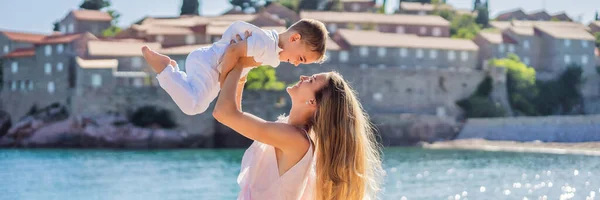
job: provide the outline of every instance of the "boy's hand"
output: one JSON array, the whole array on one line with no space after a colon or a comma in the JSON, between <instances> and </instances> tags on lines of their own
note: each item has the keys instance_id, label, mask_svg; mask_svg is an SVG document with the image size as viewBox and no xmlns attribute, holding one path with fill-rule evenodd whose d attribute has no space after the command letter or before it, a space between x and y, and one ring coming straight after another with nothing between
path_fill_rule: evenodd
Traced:
<instances>
[{"instance_id":1,"label":"boy's hand","mask_svg":"<svg viewBox=\"0 0 600 200\"><path fill-rule=\"evenodd\" d=\"M240 58L239 58L237 63L234 66L234 68L241 67L245 68L248 67L253 67L261 65L262 64L257 62L251 57L242 57ZM236 39L232 39L229 44L232 44L237 43L245 40L253 34L249 33L251 32L245 31L244 38L243 38L238 34L236 35ZM219 74L219 82L222 86L226 78L226 76L231 69L224 69L220 66L218 67L222 69L220 76ZM245 77L239 80L241 82L245 83ZM220 60L219 65L222 65L224 63ZM225 57L224 55L222 58Z\"/></svg>"}]
</instances>

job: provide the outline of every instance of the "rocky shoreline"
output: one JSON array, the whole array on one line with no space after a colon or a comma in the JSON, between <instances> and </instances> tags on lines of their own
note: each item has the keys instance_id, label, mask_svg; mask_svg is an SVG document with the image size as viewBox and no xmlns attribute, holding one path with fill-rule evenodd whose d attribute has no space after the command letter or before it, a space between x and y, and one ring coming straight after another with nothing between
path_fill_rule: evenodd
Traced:
<instances>
[{"instance_id":1,"label":"rocky shoreline","mask_svg":"<svg viewBox=\"0 0 600 200\"><path fill-rule=\"evenodd\" d=\"M64 107L58 106L48 108L35 114L27 116L22 119L11 127L10 119L4 113L0 119L0 129L11 128L0 132L0 147L5 148L121 148L138 149L161 148L195 148L210 147L212 138L197 134L188 134L187 132L174 129L163 129L158 127L144 128L135 126L123 116L118 114L107 114L96 116L69 116Z\"/></svg>"},{"instance_id":2,"label":"rocky shoreline","mask_svg":"<svg viewBox=\"0 0 600 200\"><path fill-rule=\"evenodd\" d=\"M546 143L538 141L530 142L502 141L494 141L482 139L458 139L458 140L435 142L436 143L421 143L420 147L428 149L449 149L472 150L492 151L511 152L541 153L556 154L572 154L596 156L600 156L600 142L565 143L551 142Z\"/></svg>"}]
</instances>

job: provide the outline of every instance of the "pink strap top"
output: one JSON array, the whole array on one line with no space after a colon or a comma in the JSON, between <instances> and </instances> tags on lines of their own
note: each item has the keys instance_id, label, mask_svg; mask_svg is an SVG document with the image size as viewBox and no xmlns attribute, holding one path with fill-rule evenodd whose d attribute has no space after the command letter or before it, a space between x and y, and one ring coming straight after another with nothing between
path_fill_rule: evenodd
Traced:
<instances>
[{"instance_id":1,"label":"pink strap top","mask_svg":"<svg viewBox=\"0 0 600 200\"><path fill-rule=\"evenodd\" d=\"M314 199L313 193L316 175L313 157L313 147L311 142L308 150L301 160L286 172L280 176L274 147L257 141L254 141L250 147L246 150L242 159L241 168L237 181L241 188L241 190L238 196L238 200L257 200L270 199L277 200L284 199L297 200Z\"/></svg>"}]
</instances>

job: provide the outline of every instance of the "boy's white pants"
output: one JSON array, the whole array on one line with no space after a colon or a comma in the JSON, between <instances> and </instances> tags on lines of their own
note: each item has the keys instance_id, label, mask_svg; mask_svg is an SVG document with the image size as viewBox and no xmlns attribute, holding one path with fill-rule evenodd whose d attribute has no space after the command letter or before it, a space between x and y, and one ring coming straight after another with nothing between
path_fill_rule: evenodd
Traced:
<instances>
[{"instance_id":1,"label":"boy's white pants","mask_svg":"<svg viewBox=\"0 0 600 200\"><path fill-rule=\"evenodd\" d=\"M218 56L214 54L210 48L202 48L194 51L189 54L186 60L186 72L180 71L179 66L167 66L157 77L159 84L171 97L177 105L185 114L190 115L200 114L207 110L210 104L217 96L220 90L220 85L218 81L219 73L217 70L217 64Z\"/></svg>"}]
</instances>

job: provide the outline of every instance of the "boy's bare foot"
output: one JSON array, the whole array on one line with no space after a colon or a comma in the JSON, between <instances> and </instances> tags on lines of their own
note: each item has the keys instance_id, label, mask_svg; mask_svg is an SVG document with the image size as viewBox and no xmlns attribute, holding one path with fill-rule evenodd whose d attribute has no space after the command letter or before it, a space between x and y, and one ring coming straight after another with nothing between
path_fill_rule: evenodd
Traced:
<instances>
[{"instance_id":1,"label":"boy's bare foot","mask_svg":"<svg viewBox=\"0 0 600 200\"><path fill-rule=\"evenodd\" d=\"M150 66L151 66L155 73L159 74L170 64L171 60L169 57L161 54L152 50L147 46L143 46L142 49L142 53L145 59Z\"/></svg>"}]
</instances>

